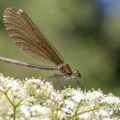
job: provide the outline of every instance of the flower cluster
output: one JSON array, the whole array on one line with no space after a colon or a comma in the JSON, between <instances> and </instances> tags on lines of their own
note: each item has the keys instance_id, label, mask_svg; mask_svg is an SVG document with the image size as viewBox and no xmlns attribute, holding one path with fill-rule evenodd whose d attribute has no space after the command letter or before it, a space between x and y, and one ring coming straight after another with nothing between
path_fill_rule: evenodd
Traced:
<instances>
[{"instance_id":1,"label":"flower cluster","mask_svg":"<svg viewBox=\"0 0 120 120\"><path fill-rule=\"evenodd\" d=\"M69 120L80 119L88 120L95 119L115 119L115 111L119 111L120 105L120 99L111 94L107 95L104 95L101 90L95 91L93 88L92 92L90 91L87 92L80 89L66 88L63 89L65 90L58 91L54 90L52 84L48 82L44 83L39 79L31 78L33 79L27 79L23 81L13 79L8 77L6 79L1 73L0 78L0 120L13 120L11 119L18 120L18 119L25 120L60 120L65 119Z\"/></svg>"}]
</instances>

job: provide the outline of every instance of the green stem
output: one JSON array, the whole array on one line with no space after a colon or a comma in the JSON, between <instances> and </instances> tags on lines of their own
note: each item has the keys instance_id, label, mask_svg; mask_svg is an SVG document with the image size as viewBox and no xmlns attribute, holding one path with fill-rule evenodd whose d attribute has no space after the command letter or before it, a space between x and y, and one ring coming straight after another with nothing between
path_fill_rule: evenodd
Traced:
<instances>
[{"instance_id":1,"label":"green stem","mask_svg":"<svg viewBox=\"0 0 120 120\"><path fill-rule=\"evenodd\" d=\"M76 109L75 114L77 114L78 109L82 102L82 100L81 100L78 105Z\"/></svg>"},{"instance_id":2,"label":"green stem","mask_svg":"<svg viewBox=\"0 0 120 120\"><path fill-rule=\"evenodd\" d=\"M4 94L7 98L9 102L10 102L13 107L14 107L14 105L10 99L7 95L7 93L4 93Z\"/></svg>"},{"instance_id":3,"label":"green stem","mask_svg":"<svg viewBox=\"0 0 120 120\"><path fill-rule=\"evenodd\" d=\"M93 109L81 112L82 113L75 114L68 119L69 120L79 115L89 112L97 110L98 108L94 109Z\"/></svg>"},{"instance_id":4,"label":"green stem","mask_svg":"<svg viewBox=\"0 0 120 120\"><path fill-rule=\"evenodd\" d=\"M16 107L14 105L14 109L13 120L17 119L16 118Z\"/></svg>"}]
</instances>

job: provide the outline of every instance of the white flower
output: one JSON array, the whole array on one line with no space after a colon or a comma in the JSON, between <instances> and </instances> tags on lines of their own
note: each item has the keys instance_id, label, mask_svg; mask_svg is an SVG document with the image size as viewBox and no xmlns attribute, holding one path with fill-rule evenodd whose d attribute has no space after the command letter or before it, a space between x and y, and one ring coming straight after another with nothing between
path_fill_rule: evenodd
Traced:
<instances>
[{"instance_id":1,"label":"white flower","mask_svg":"<svg viewBox=\"0 0 120 120\"><path fill-rule=\"evenodd\" d=\"M97 119L102 119L101 117L107 116L109 117L110 115L114 116L114 112L119 111L120 105L120 99L111 94L107 95L104 95L102 91L98 90L98 91L93 90L93 92L85 92L78 89L67 88L59 93L59 91L54 90L52 85L48 82L44 83L39 79L32 78L22 82L18 80L14 80L13 78L5 78L2 76L0 76L0 119L13 119L15 112L14 112L15 110L17 114L16 119L20 119L25 120L29 119L32 120L41 120L62 119L77 119L75 118L82 119L92 120Z\"/></svg>"},{"instance_id":2,"label":"white flower","mask_svg":"<svg viewBox=\"0 0 120 120\"><path fill-rule=\"evenodd\" d=\"M65 100L66 108L69 109L74 109L76 105L73 101L69 100Z\"/></svg>"},{"instance_id":3,"label":"white flower","mask_svg":"<svg viewBox=\"0 0 120 120\"><path fill-rule=\"evenodd\" d=\"M86 97L81 90L81 92L79 91L75 90L73 91L72 92L72 99L76 101L78 104L82 99L83 101Z\"/></svg>"}]
</instances>

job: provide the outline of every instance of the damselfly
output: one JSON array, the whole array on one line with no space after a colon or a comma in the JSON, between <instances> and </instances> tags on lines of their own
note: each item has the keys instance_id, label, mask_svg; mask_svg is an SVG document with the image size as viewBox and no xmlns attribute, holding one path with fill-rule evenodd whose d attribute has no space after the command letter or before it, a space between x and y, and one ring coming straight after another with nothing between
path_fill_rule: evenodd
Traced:
<instances>
[{"instance_id":1,"label":"damselfly","mask_svg":"<svg viewBox=\"0 0 120 120\"><path fill-rule=\"evenodd\" d=\"M73 78L73 79L76 83L78 87L81 87L76 78L75 78L76 76L80 78L81 77L81 73L77 70L76 70L73 72L68 64L65 62L64 61L59 53L51 43L47 40L36 26L32 21L27 15L27 14L17 7L12 6L10 7L9 7L5 10L3 18L6 29L8 31L9 35L12 39L15 44L19 47L19 49L28 55L36 59L47 63L51 63L57 66L53 67L43 67L39 65L35 65L17 61L1 57L0 56L0 61L1 61L17 65L38 70L45 70L58 71L62 73L64 75L50 76L44 79L44 81L45 81L50 78L66 78L58 87L58 88L64 83L71 77Z\"/></svg>"}]
</instances>

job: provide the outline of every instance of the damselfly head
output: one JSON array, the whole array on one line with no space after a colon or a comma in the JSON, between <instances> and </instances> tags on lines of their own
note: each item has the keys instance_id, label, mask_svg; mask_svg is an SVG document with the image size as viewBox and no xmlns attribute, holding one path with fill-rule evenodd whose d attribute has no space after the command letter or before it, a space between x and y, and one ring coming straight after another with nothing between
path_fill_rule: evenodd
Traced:
<instances>
[{"instance_id":1,"label":"damselfly head","mask_svg":"<svg viewBox=\"0 0 120 120\"><path fill-rule=\"evenodd\" d=\"M81 78L81 73L77 70L76 70L73 72L74 74L75 75L80 78Z\"/></svg>"}]
</instances>

